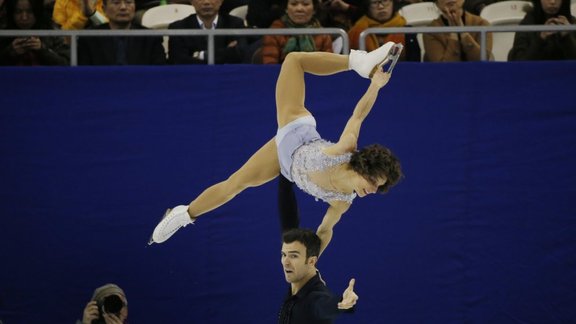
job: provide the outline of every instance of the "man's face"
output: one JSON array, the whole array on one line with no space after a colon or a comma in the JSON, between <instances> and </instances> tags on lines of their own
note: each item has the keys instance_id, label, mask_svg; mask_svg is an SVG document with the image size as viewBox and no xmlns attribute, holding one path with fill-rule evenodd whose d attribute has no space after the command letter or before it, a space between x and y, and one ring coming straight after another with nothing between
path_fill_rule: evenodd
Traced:
<instances>
[{"instance_id":1,"label":"man's face","mask_svg":"<svg viewBox=\"0 0 576 324\"><path fill-rule=\"evenodd\" d=\"M282 256L281 261L284 271L286 281L293 284L300 282L315 272L315 263L316 257L312 257L306 258L306 247L300 242L296 241L291 243L283 243L282 248Z\"/></svg>"},{"instance_id":2,"label":"man's face","mask_svg":"<svg viewBox=\"0 0 576 324\"><path fill-rule=\"evenodd\" d=\"M200 18L208 19L212 19L217 15L220 8L222 4L223 0L191 0L192 5L195 7L196 13Z\"/></svg>"},{"instance_id":3,"label":"man's face","mask_svg":"<svg viewBox=\"0 0 576 324\"><path fill-rule=\"evenodd\" d=\"M106 15L111 22L118 24L128 24L134 19L135 13L135 0L108 0L104 6L104 10Z\"/></svg>"}]
</instances>

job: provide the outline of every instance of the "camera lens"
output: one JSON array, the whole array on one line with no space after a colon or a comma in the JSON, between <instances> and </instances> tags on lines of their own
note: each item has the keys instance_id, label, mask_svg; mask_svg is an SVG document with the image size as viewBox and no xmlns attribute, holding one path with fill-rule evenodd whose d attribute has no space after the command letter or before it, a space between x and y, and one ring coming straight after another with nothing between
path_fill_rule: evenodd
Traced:
<instances>
[{"instance_id":1,"label":"camera lens","mask_svg":"<svg viewBox=\"0 0 576 324\"><path fill-rule=\"evenodd\" d=\"M107 313L118 314L122 308L123 308L124 304L123 300L117 295L112 295L105 297L103 301L103 311Z\"/></svg>"}]
</instances>

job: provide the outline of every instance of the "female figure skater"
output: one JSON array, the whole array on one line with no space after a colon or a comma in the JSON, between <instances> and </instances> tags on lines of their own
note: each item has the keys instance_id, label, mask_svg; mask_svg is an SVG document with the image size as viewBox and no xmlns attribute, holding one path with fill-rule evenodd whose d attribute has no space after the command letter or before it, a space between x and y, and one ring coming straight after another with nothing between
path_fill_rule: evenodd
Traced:
<instances>
[{"instance_id":1,"label":"female figure skater","mask_svg":"<svg viewBox=\"0 0 576 324\"><path fill-rule=\"evenodd\" d=\"M172 236L178 229L194 222L196 218L224 204L248 187L259 186L277 177L280 173L306 192L330 205L317 231L322 243L321 253L332 239L332 229L357 195L361 197L378 192L385 192L399 180L402 175L398 159L387 149L375 143L357 152L357 142L361 126L376 100L379 91L389 80L391 71L402 49L402 45L390 42L369 53L353 50L349 56L323 52L295 52L288 55L282 65L276 87L276 99L278 130L276 136L259 149L244 165L227 179L208 188L187 206L181 205L169 210L154 230L150 243L162 243ZM305 71L316 75L329 75L352 69L363 77L372 79L367 90L356 106L337 143L331 143L322 139L316 130L316 122L311 113L304 107L305 92L304 75ZM391 61L387 74L382 71L382 66Z\"/></svg>"}]
</instances>

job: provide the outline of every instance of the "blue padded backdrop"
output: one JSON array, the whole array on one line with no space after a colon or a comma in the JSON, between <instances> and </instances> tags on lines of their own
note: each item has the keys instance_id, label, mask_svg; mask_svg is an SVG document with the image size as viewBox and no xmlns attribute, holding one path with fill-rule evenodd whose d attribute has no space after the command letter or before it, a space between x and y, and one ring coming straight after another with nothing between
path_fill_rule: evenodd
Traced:
<instances>
[{"instance_id":1,"label":"blue padded backdrop","mask_svg":"<svg viewBox=\"0 0 576 324\"><path fill-rule=\"evenodd\" d=\"M276 208L276 181L247 190L223 207L209 213L162 245L146 246L149 236L167 207L187 203L209 185L226 178L275 133L274 87L279 66L237 66L23 68L2 68L0 74L0 320L6 323L70 323L79 318L95 287L110 282L120 284L128 294L131 323L274 323L287 288L280 264L279 225ZM388 194L358 199L336 228L334 238L318 265L333 291L342 292L351 276L357 279L356 290L360 298L355 314L341 317L337 323L440 323L510 323L557 324L576 323L576 62L542 63L399 64L389 85L384 88L361 133L360 146L375 142L387 145L401 158L406 178ZM307 104L318 120L320 134L334 141L369 82L348 71L331 77L307 76ZM303 226L315 229L322 218L326 205L298 192Z\"/></svg>"}]
</instances>

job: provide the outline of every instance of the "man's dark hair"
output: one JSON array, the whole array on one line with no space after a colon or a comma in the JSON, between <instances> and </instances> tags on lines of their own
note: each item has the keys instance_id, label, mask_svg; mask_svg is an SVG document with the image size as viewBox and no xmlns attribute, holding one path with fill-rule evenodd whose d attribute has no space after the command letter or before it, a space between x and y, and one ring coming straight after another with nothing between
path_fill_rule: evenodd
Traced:
<instances>
[{"instance_id":1,"label":"man's dark hair","mask_svg":"<svg viewBox=\"0 0 576 324\"><path fill-rule=\"evenodd\" d=\"M313 230L296 228L285 231L282 236L283 243L289 244L297 241L303 244L306 248L306 258L314 256L319 256L320 250L321 241L317 234Z\"/></svg>"},{"instance_id":2,"label":"man's dark hair","mask_svg":"<svg viewBox=\"0 0 576 324\"><path fill-rule=\"evenodd\" d=\"M378 144L373 144L363 148L359 151L354 152L351 157L350 164L351 168L356 172L372 183L377 184L378 180L385 177L387 180L385 184L378 187L378 192L385 193L403 177L399 159L388 149Z\"/></svg>"}]
</instances>

